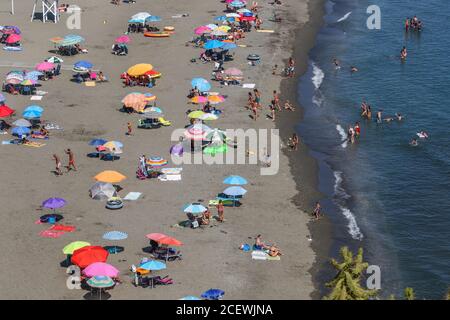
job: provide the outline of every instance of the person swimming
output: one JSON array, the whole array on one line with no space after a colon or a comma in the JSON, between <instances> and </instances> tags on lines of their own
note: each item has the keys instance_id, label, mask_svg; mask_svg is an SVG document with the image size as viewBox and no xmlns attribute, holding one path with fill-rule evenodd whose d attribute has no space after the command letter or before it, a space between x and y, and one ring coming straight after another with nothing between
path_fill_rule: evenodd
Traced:
<instances>
[{"instance_id":1,"label":"person swimming","mask_svg":"<svg viewBox=\"0 0 450 320\"><path fill-rule=\"evenodd\" d=\"M418 141L416 140L418 139L412 139L412 142L411 140L410 145L415 147L419 145Z\"/></svg>"},{"instance_id":2,"label":"person swimming","mask_svg":"<svg viewBox=\"0 0 450 320\"><path fill-rule=\"evenodd\" d=\"M333 64L335 65L335 69L339 69L341 68L339 60L338 61L335 57L333 60Z\"/></svg>"},{"instance_id":3,"label":"person swimming","mask_svg":"<svg viewBox=\"0 0 450 320\"><path fill-rule=\"evenodd\" d=\"M424 131L420 131L418 134L417 132L417 136L422 139L428 139L429 137L428 133Z\"/></svg>"},{"instance_id":4,"label":"person swimming","mask_svg":"<svg viewBox=\"0 0 450 320\"><path fill-rule=\"evenodd\" d=\"M404 116L399 113L396 113L395 116L396 116L398 121L402 121L404 117Z\"/></svg>"},{"instance_id":5,"label":"person swimming","mask_svg":"<svg viewBox=\"0 0 450 320\"><path fill-rule=\"evenodd\" d=\"M353 66L352 65L350 69L351 73L354 73L359 71L357 67Z\"/></svg>"},{"instance_id":6,"label":"person swimming","mask_svg":"<svg viewBox=\"0 0 450 320\"><path fill-rule=\"evenodd\" d=\"M401 59L404 60L407 58L407 50L405 46L404 46L401 51L400 56Z\"/></svg>"}]
</instances>

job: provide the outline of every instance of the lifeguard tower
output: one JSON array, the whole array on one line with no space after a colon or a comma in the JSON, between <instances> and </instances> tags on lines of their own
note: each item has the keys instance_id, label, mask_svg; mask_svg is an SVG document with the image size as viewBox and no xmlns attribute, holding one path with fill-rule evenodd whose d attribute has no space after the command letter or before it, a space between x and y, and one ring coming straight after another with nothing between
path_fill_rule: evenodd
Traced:
<instances>
[{"instance_id":1,"label":"lifeguard tower","mask_svg":"<svg viewBox=\"0 0 450 320\"><path fill-rule=\"evenodd\" d=\"M31 22L39 17L39 13L36 11L38 6L42 7L41 15L42 15L41 19L43 23L50 20L56 23L59 21L60 17L58 7L58 0L35 0L33 7L33 11L31 17Z\"/></svg>"}]
</instances>

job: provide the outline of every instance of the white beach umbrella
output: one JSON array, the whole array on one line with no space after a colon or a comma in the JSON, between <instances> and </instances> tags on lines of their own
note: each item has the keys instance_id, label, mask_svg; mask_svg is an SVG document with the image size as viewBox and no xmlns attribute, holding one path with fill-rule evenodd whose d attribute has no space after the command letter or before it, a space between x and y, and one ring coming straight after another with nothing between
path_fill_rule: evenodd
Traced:
<instances>
[{"instance_id":1,"label":"white beach umbrella","mask_svg":"<svg viewBox=\"0 0 450 320\"><path fill-rule=\"evenodd\" d=\"M112 184L108 183L100 182L96 182L90 189L90 194L91 198L98 200L105 200L113 197L116 196L116 190Z\"/></svg>"}]
</instances>

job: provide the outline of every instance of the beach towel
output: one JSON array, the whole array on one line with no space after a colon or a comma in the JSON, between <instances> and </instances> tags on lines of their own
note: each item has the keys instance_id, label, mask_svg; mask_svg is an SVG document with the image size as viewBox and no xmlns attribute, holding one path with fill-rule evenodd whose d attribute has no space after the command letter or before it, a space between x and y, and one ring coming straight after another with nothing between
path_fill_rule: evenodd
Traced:
<instances>
[{"instance_id":1,"label":"beach towel","mask_svg":"<svg viewBox=\"0 0 450 320\"><path fill-rule=\"evenodd\" d=\"M242 88L246 88L251 89L255 88L256 84L249 83L247 84L242 84Z\"/></svg>"},{"instance_id":2,"label":"beach towel","mask_svg":"<svg viewBox=\"0 0 450 320\"><path fill-rule=\"evenodd\" d=\"M123 200L134 201L138 199L141 195L143 193L137 192L129 192L123 199Z\"/></svg>"},{"instance_id":3,"label":"beach towel","mask_svg":"<svg viewBox=\"0 0 450 320\"><path fill-rule=\"evenodd\" d=\"M47 144L31 141L28 142L21 145L24 145L22 146L34 147L38 148L46 145Z\"/></svg>"},{"instance_id":4,"label":"beach towel","mask_svg":"<svg viewBox=\"0 0 450 320\"><path fill-rule=\"evenodd\" d=\"M261 30L256 30L257 32L264 33L274 33L274 30L266 29L259 29Z\"/></svg>"},{"instance_id":5,"label":"beach towel","mask_svg":"<svg viewBox=\"0 0 450 320\"><path fill-rule=\"evenodd\" d=\"M43 96L39 95L35 95L31 96L30 100L34 101L38 101L42 100Z\"/></svg>"},{"instance_id":6,"label":"beach towel","mask_svg":"<svg viewBox=\"0 0 450 320\"><path fill-rule=\"evenodd\" d=\"M5 46L4 45L3 50L8 51L22 51L22 47L15 47Z\"/></svg>"},{"instance_id":7,"label":"beach towel","mask_svg":"<svg viewBox=\"0 0 450 320\"><path fill-rule=\"evenodd\" d=\"M281 259L281 257L279 256L273 257L269 255L267 255L267 260L272 261L280 261Z\"/></svg>"},{"instance_id":8,"label":"beach towel","mask_svg":"<svg viewBox=\"0 0 450 320\"><path fill-rule=\"evenodd\" d=\"M219 200L209 200L208 206L210 207L214 207L218 205L219 204Z\"/></svg>"},{"instance_id":9,"label":"beach towel","mask_svg":"<svg viewBox=\"0 0 450 320\"><path fill-rule=\"evenodd\" d=\"M34 93L39 96L43 96L47 94L48 92L40 90L38 90Z\"/></svg>"},{"instance_id":10,"label":"beach towel","mask_svg":"<svg viewBox=\"0 0 450 320\"><path fill-rule=\"evenodd\" d=\"M165 168L161 169L161 171L163 174L180 174L183 169L184 168Z\"/></svg>"},{"instance_id":11,"label":"beach towel","mask_svg":"<svg viewBox=\"0 0 450 320\"><path fill-rule=\"evenodd\" d=\"M164 174L162 175L157 178L161 181L181 181L182 179L181 175L173 174Z\"/></svg>"},{"instance_id":12,"label":"beach towel","mask_svg":"<svg viewBox=\"0 0 450 320\"><path fill-rule=\"evenodd\" d=\"M96 86L96 82L94 81L88 81L84 82L85 84L85 86L90 87L94 87Z\"/></svg>"},{"instance_id":13,"label":"beach towel","mask_svg":"<svg viewBox=\"0 0 450 320\"><path fill-rule=\"evenodd\" d=\"M64 234L66 232L62 231L56 231L48 229L48 230L41 231L39 234L41 237L48 238L58 238Z\"/></svg>"},{"instance_id":14,"label":"beach towel","mask_svg":"<svg viewBox=\"0 0 450 320\"><path fill-rule=\"evenodd\" d=\"M47 230L56 231L72 232L76 230L76 227L72 226L64 225L60 224L56 225L56 224L54 225Z\"/></svg>"},{"instance_id":15,"label":"beach towel","mask_svg":"<svg viewBox=\"0 0 450 320\"><path fill-rule=\"evenodd\" d=\"M252 252L252 259L255 260L266 260L268 259L268 255L263 251L257 250L253 251Z\"/></svg>"},{"instance_id":16,"label":"beach towel","mask_svg":"<svg viewBox=\"0 0 450 320\"><path fill-rule=\"evenodd\" d=\"M3 142L2 140L2 145L7 145L12 144L11 141L12 140L4 140Z\"/></svg>"}]
</instances>

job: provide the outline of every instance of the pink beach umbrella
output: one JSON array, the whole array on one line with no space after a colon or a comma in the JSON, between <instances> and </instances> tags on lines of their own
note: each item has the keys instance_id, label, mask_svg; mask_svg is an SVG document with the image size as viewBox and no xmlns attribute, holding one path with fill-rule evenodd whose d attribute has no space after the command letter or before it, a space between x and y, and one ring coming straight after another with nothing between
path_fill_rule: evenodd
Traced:
<instances>
[{"instance_id":1,"label":"pink beach umbrella","mask_svg":"<svg viewBox=\"0 0 450 320\"><path fill-rule=\"evenodd\" d=\"M130 37L126 35L122 35L115 39L115 42L119 44L125 44L130 42L131 41Z\"/></svg>"},{"instance_id":2,"label":"pink beach umbrella","mask_svg":"<svg viewBox=\"0 0 450 320\"><path fill-rule=\"evenodd\" d=\"M38 71L45 71L43 72L49 71L55 68L55 65L53 63L47 62L40 62L42 63L37 64L35 68Z\"/></svg>"},{"instance_id":3,"label":"pink beach umbrella","mask_svg":"<svg viewBox=\"0 0 450 320\"><path fill-rule=\"evenodd\" d=\"M205 126L201 124L195 124L191 126L184 132L185 137L190 140L196 141L200 141L205 140L207 135L210 130L209 127Z\"/></svg>"},{"instance_id":4,"label":"pink beach umbrella","mask_svg":"<svg viewBox=\"0 0 450 320\"><path fill-rule=\"evenodd\" d=\"M116 278L119 274L119 270L117 269L113 266L109 264L102 262L95 262L86 267L82 272L85 276L89 277L100 276L107 276L112 278Z\"/></svg>"},{"instance_id":5,"label":"pink beach umbrella","mask_svg":"<svg viewBox=\"0 0 450 320\"><path fill-rule=\"evenodd\" d=\"M194 31L195 34L200 35L206 33L210 33L212 31L209 27L205 26L199 26L201 27L197 27Z\"/></svg>"},{"instance_id":6,"label":"pink beach umbrella","mask_svg":"<svg viewBox=\"0 0 450 320\"><path fill-rule=\"evenodd\" d=\"M17 34L10 34L7 39L6 42L7 44L11 44L19 42L21 39L21 35Z\"/></svg>"}]
</instances>

